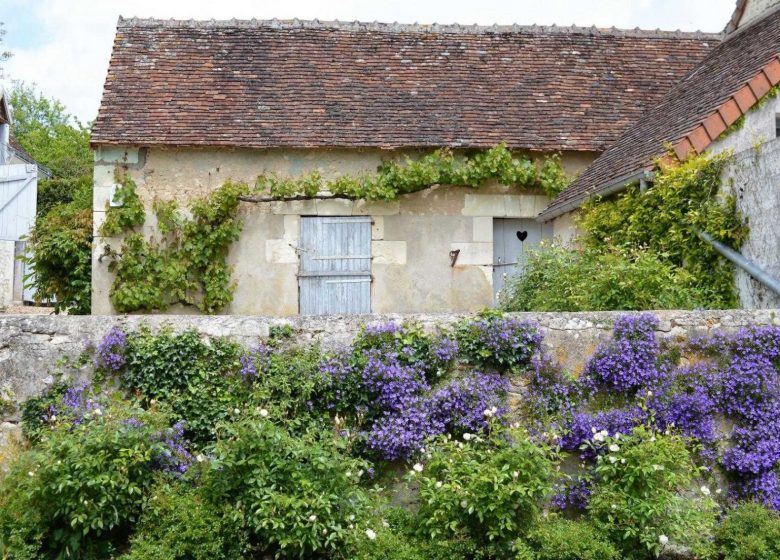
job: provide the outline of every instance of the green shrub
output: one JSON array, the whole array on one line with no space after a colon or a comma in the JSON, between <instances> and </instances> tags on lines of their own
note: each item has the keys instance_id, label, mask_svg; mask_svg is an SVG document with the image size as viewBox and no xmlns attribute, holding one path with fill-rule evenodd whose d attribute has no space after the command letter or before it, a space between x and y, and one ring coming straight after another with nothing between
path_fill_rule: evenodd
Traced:
<instances>
[{"instance_id":1,"label":"green shrub","mask_svg":"<svg viewBox=\"0 0 780 560\"><path fill-rule=\"evenodd\" d=\"M648 252L667 265L684 269L692 277L692 284L704 295L709 308L730 308L737 304L735 292L732 266L696 235L696 230L702 230L737 250L748 234L746 224L737 213L735 197L720 193L722 171L729 158L728 152L713 156L706 155L693 158L680 165L662 168L657 172L652 186L643 193L637 185L609 200L594 199L585 205L583 217L579 225L583 232L582 241L585 246L601 251L616 247L625 253Z\"/></svg>"},{"instance_id":2,"label":"green shrub","mask_svg":"<svg viewBox=\"0 0 780 560\"><path fill-rule=\"evenodd\" d=\"M724 560L772 560L780 558L780 516L775 512L757 503L744 503L733 509L717 529L715 535L718 552Z\"/></svg>"},{"instance_id":3,"label":"green shrub","mask_svg":"<svg viewBox=\"0 0 780 560\"><path fill-rule=\"evenodd\" d=\"M712 534L717 507L709 492L690 491L696 476L701 470L695 466L686 441L681 436L657 434L640 426L629 436L606 438L604 447L611 450L605 455L599 455L595 471L595 482L588 508L593 523L616 543L628 558L653 558L665 548L666 542L689 547L704 557L707 553L707 536Z\"/></svg>"},{"instance_id":4,"label":"green shrub","mask_svg":"<svg viewBox=\"0 0 780 560\"><path fill-rule=\"evenodd\" d=\"M307 434L296 437L264 418L227 425L213 451L215 458L203 476L204 493L214 504L229 503L235 506L235 521L246 527L254 544L267 547L267 551L285 558L307 558L336 551L357 532L368 530L364 521L372 506L368 495L358 484L367 467L365 463L344 456L334 440Z\"/></svg>"},{"instance_id":5,"label":"green shrub","mask_svg":"<svg viewBox=\"0 0 780 560\"><path fill-rule=\"evenodd\" d=\"M517 543L519 550L516 560L619 560L620 556L612 544L591 525L586 522L569 520L556 517L552 517L540 522L528 535L525 540Z\"/></svg>"},{"instance_id":6,"label":"green shrub","mask_svg":"<svg viewBox=\"0 0 780 560\"><path fill-rule=\"evenodd\" d=\"M247 545L243 529L232 520L229 507L216 507L202 499L189 483L172 483L164 480L149 491L151 498L144 509L136 531L132 538L129 551L121 556L121 560L240 560L245 557Z\"/></svg>"},{"instance_id":7,"label":"green shrub","mask_svg":"<svg viewBox=\"0 0 780 560\"><path fill-rule=\"evenodd\" d=\"M501 307L507 311L564 311L674 309L686 309L712 306L707 293L695 285L692 276L683 269L666 263L651 252L626 253L613 248L573 250L556 245L549 245L531 254L522 274L510 278L503 293L499 295Z\"/></svg>"},{"instance_id":8,"label":"green shrub","mask_svg":"<svg viewBox=\"0 0 780 560\"><path fill-rule=\"evenodd\" d=\"M498 429L488 437L471 436L466 442L443 438L432 445L429 458L421 473L409 475L420 484L418 520L420 535L431 540L461 538L472 540L483 546L494 545L499 549L508 549L515 538L528 530L536 520L542 501L550 493L553 471L550 450L532 443L526 434L518 431L505 432Z\"/></svg>"},{"instance_id":9,"label":"green shrub","mask_svg":"<svg viewBox=\"0 0 780 560\"><path fill-rule=\"evenodd\" d=\"M194 330L178 334L168 330L155 334L147 330L129 335L126 353L126 363L119 376L122 387L140 395L146 404L153 399L168 403L176 419L185 420L187 435L197 443L213 440L216 426L219 422L229 420L241 397L247 393L242 387L242 380L235 373L240 365L241 347L222 338L206 341Z\"/></svg>"},{"instance_id":10,"label":"green shrub","mask_svg":"<svg viewBox=\"0 0 780 560\"><path fill-rule=\"evenodd\" d=\"M168 424L165 417L122 406L92 412L78 424L64 424L46 434L36 447L20 455L0 483L0 542L13 558L55 557L106 558L126 540L146 501L156 460L167 450L165 443L155 435Z\"/></svg>"},{"instance_id":11,"label":"green shrub","mask_svg":"<svg viewBox=\"0 0 780 560\"><path fill-rule=\"evenodd\" d=\"M40 302L54 301L57 312L65 310L72 314L89 314L91 307L91 261L92 239L92 182L88 182L73 194L73 201L55 206L46 214L38 216L28 239L28 256L23 259L35 272L35 276L26 280L35 291L35 301Z\"/></svg>"}]
</instances>

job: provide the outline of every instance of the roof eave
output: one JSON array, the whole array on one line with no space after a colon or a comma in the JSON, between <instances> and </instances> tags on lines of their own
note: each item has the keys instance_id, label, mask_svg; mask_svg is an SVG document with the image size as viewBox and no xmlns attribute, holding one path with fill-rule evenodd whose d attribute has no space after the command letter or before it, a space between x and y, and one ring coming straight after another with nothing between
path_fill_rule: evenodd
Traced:
<instances>
[{"instance_id":1,"label":"roof eave","mask_svg":"<svg viewBox=\"0 0 780 560\"><path fill-rule=\"evenodd\" d=\"M595 196L604 197L621 191L634 182L649 178L649 172L651 168L644 168L637 171L631 172L615 179L603 185L584 195L575 198L557 207L550 207L538 215L536 220L540 222L547 222L564 214L578 208L586 201Z\"/></svg>"}]
</instances>

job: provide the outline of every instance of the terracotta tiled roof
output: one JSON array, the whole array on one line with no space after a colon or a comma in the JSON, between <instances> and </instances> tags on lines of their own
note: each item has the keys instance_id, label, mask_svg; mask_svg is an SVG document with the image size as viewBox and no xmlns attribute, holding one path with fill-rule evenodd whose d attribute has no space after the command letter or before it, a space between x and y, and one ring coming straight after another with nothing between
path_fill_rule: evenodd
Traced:
<instances>
[{"instance_id":1,"label":"terracotta tiled roof","mask_svg":"<svg viewBox=\"0 0 780 560\"><path fill-rule=\"evenodd\" d=\"M655 158L667 156L666 146L673 146L674 157L683 160L692 153L701 153L731 124L747 111L776 84L780 82L780 9L775 9L765 16L734 32L711 51L699 65L621 136L619 140L591 164L564 192L559 195L541 215L541 219L550 219L578 206L587 198L612 192L631 180L635 180L643 170L652 170Z\"/></svg>"},{"instance_id":2,"label":"terracotta tiled roof","mask_svg":"<svg viewBox=\"0 0 780 560\"><path fill-rule=\"evenodd\" d=\"M694 65L718 42L720 35L676 32L601 30L595 28L427 26L416 25L266 21L193 22L120 19L99 114L93 128L92 144L256 147L395 147L490 146L505 140L511 147L538 150L602 151Z\"/></svg>"}]
</instances>

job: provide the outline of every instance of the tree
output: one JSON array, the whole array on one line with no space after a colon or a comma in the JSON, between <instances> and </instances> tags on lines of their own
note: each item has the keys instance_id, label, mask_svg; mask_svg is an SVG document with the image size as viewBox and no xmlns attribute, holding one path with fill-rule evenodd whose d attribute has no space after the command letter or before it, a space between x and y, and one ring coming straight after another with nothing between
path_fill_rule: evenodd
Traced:
<instances>
[{"instance_id":1,"label":"tree","mask_svg":"<svg viewBox=\"0 0 780 560\"><path fill-rule=\"evenodd\" d=\"M92 221L92 180L93 164L89 141L90 129L72 116L59 101L44 97L32 87L17 82L10 96L10 101L14 111L13 135L17 142L38 162L53 171L51 179L40 181L38 193L38 216L28 239L30 255L26 260L36 274L29 279L37 301L56 301L56 311L66 310L71 313L85 314L90 312Z\"/></svg>"},{"instance_id":2,"label":"tree","mask_svg":"<svg viewBox=\"0 0 780 560\"><path fill-rule=\"evenodd\" d=\"M12 55L10 51L6 51L0 50L0 63L7 61ZM4 23L0 21L0 44L1 46L3 41L3 37L7 31L4 28ZM4 78L3 68L4 67L0 66L0 78Z\"/></svg>"},{"instance_id":3,"label":"tree","mask_svg":"<svg viewBox=\"0 0 780 560\"><path fill-rule=\"evenodd\" d=\"M50 169L54 179L76 179L92 174L92 155L89 145L90 130L69 113L59 101L47 98L37 92L34 87L16 82L10 96L10 103L13 109L14 118L13 133L15 139L36 161Z\"/></svg>"}]
</instances>

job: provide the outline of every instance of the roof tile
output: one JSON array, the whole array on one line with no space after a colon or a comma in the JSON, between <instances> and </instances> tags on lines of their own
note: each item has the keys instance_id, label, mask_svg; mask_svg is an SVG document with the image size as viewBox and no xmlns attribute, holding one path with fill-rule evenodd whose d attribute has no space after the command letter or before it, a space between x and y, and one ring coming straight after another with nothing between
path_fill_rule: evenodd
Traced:
<instances>
[{"instance_id":1,"label":"roof tile","mask_svg":"<svg viewBox=\"0 0 780 560\"><path fill-rule=\"evenodd\" d=\"M98 116L92 130L92 143L183 146L278 147L488 147L505 141L510 147L542 151L561 150L602 151L715 45L719 36L691 33L607 30L580 28L500 26L491 27L264 21L200 22L120 19Z\"/></svg>"},{"instance_id":2,"label":"roof tile","mask_svg":"<svg viewBox=\"0 0 780 560\"><path fill-rule=\"evenodd\" d=\"M716 110L729 126L758 101L748 83L751 79L760 92L763 88L756 76L772 77L780 52L780 7L769 11L766 15L730 34L705 57L703 61L675 86L651 109L623 133L616 143L600 156L563 192L555 199L541 215L542 219L550 219L576 207L589 197L602 193L612 185L616 178L628 177L651 164L654 160L666 152L666 146L671 144L679 160L684 160L692 149L706 147L704 139L707 134L703 127L694 133Z\"/></svg>"}]
</instances>

